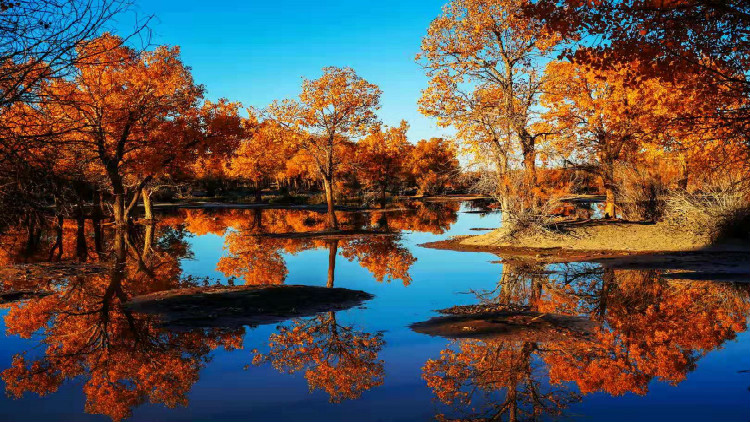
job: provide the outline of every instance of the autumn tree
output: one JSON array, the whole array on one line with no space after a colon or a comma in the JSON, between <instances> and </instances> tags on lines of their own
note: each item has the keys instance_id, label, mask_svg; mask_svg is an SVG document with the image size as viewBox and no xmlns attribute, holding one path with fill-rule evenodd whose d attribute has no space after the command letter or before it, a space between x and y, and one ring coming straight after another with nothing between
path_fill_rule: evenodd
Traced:
<instances>
[{"instance_id":1,"label":"autumn tree","mask_svg":"<svg viewBox=\"0 0 750 422\"><path fill-rule=\"evenodd\" d=\"M410 161L411 172L416 181L420 194L425 195L430 195L443 192L447 184L458 175L460 169L454 144L448 140L441 138L432 138L428 140L420 140L412 149L412 153Z\"/></svg>"},{"instance_id":2,"label":"autumn tree","mask_svg":"<svg viewBox=\"0 0 750 422\"><path fill-rule=\"evenodd\" d=\"M80 51L90 59L77 64L75 77L70 81L56 81L49 89L55 100L48 104L49 112L67 121L69 128L65 143L66 148L70 151L83 153L91 180L97 182L101 179L114 196L114 216L117 224L125 224L130 211L141 197L144 188L155 178L169 171L170 166L192 161L198 153L206 153L235 145L243 135L239 127L238 104L221 101L217 103L202 102L203 88L194 83L189 69L179 60L179 48L158 47L152 51L138 51L122 45L122 38L107 34L81 45ZM127 194L133 195L126 204Z\"/></svg>"},{"instance_id":3,"label":"autumn tree","mask_svg":"<svg viewBox=\"0 0 750 422\"><path fill-rule=\"evenodd\" d=\"M670 95L668 86L654 79L644 79L633 85L627 78L628 66L624 65L605 71L601 71L572 63L555 61L547 65L548 81L547 90L541 100L547 111L543 116L555 134L555 145L568 162L597 174L601 179L606 193L605 216L612 219L618 215L616 209L618 184L615 178L615 165L623 161L635 161L639 152L648 145L649 136L655 129L653 125L658 121L655 117L666 112L658 108L671 105L664 99Z\"/></svg>"},{"instance_id":4,"label":"autumn tree","mask_svg":"<svg viewBox=\"0 0 750 422\"><path fill-rule=\"evenodd\" d=\"M188 110L167 124L157 140L167 148L159 154L151 157L155 160L151 167L153 178L167 183L172 180L185 180L192 181L204 177L208 174L217 175L222 179L232 175L227 163L239 146L255 128L257 123L252 119L243 118L240 114L241 104L224 99L214 102L206 100ZM150 196L154 190L151 183L144 186L143 199L147 220L151 219L151 203Z\"/></svg>"},{"instance_id":5,"label":"autumn tree","mask_svg":"<svg viewBox=\"0 0 750 422\"><path fill-rule=\"evenodd\" d=\"M334 187L337 168L342 162L337 153L338 148L346 141L346 137L364 135L376 121L375 111L379 108L381 91L374 85L366 81L349 68L328 67L323 70L323 74L318 80L303 80L301 93L298 100L287 100L273 103L266 111L269 116L292 132L288 140L307 155L314 164L324 184L329 217L329 227L335 230L339 228L334 208Z\"/></svg>"},{"instance_id":6,"label":"autumn tree","mask_svg":"<svg viewBox=\"0 0 750 422\"><path fill-rule=\"evenodd\" d=\"M86 55L81 55L78 49L80 45L96 35L108 25L114 17L129 9L131 2L127 0L70 0L63 2L51 0L32 0L10 1L2 0L0 4L0 102L0 110L17 102L33 103L39 101L38 91L42 83L49 79L68 75L78 63L86 59ZM148 21L138 23L144 25Z\"/></svg>"},{"instance_id":7,"label":"autumn tree","mask_svg":"<svg viewBox=\"0 0 750 422\"><path fill-rule=\"evenodd\" d=\"M525 0L453 0L444 7L442 15L432 22L422 43L422 52L416 57L424 67L431 80L420 101L420 109L424 115L438 118L438 125L457 127L459 136L470 144L475 153L488 147L498 172L508 171L509 159L515 152L520 151L525 172L525 184L528 191L536 185L537 142L543 134L534 127L537 102L545 80L541 68L543 59L561 40L560 33L549 31L542 20L527 16L524 8L529 2Z\"/></svg>"},{"instance_id":8,"label":"autumn tree","mask_svg":"<svg viewBox=\"0 0 750 422\"><path fill-rule=\"evenodd\" d=\"M286 170L287 162L294 152L292 146L286 141L290 138L283 133L285 129L273 120L266 120L256 124L251 136L242 141L234 153L228 166L228 175L252 182L255 186L256 194L256 201L259 201L263 185L282 174ZM256 119L252 115L250 120Z\"/></svg>"},{"instance_id":9,"label":"autumn tree","mask_svg":"<svg viewBox=\"0 0 750 422\"><path fill-rule=\"evenodd\" d=\"M747 56L750 46L746 31L750 23L750 6L742 0L715 1L707 0L682 0L667 2L656 2L647 0L605 1L593 2L541 0L527 7L527 14L548 21L552 28L563 33L575 32L581 38L586 37L588 41L570 47L566 50L567 56L574 60L602 69L617 63L638 63L639 67L630 68L630 76L660 77L668 81L685 73L699 73L706 84L723 84L746 93L750 86L747 77L748 64Z\"/></svg>"},{"instance_id":10,"label":"autumn tree","mask_svg":"<svg viewBox=\"0 0 750 422\"><path fill-rule=\"evenodd\" d=\"M386 193L397 187L403 182L408 171L408 160L413 146L407 140L408 123L403 120L398 127L384 128L379 128L359 141L356 148L356 158L357 176L367 188L372 189L380 193L381 206L385 208Z\"/></svg>"},{"instance_id":11,"label":"autumn tree","mask_svg":"<svg viewBox=\"0 0 750 422\"><path fill-rule=\"evenodd\" d=\"M687 0L660 2L641 0L585 2L541 0L527 7L526 15L547 21L554 30L561 34L579 38L583 41L566 49L566 57L572 61L605 71L614 66L623 65L628 79L635 83L640 78L655 78L674 84L673 90L686 91L683 95L697 95L703 99L712 98L721 105L710 110L703 108L682 110L682 114L670 123L685 126L685 131L708 131L720 133L720 137L704 137L708 149L714 149L714 144L723 142L745 145L745 157L748 143L746 135L749 119L748 108L740 98L747 98L750 89L748 53L750 49L747 29L750 24L750 6L742 0L713 1L709 0ZM694 80L684 84L685 74Z\"/></svg>"}]
</instances>

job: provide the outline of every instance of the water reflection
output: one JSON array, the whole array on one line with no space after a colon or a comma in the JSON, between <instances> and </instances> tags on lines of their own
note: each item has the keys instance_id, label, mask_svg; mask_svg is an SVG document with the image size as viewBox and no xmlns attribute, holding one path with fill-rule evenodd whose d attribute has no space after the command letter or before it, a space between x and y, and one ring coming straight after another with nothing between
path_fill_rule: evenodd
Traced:
<instances>
[{"instance_id":1,"label":"water reflection","mask_svg":"<svg viewBox=\"0 0 750 422\"><path fill-rule=\"evenodd\" d=\"M235 210L220 214L201 211L188 211L184 218L186 228L196 234L214 233L226 236L224 248L227 252L216 266L225 276L240 279L247 285L270 284L283 284L288 274L284 255L294 255L307 250L318 249L329 249L330 269L335 268L335 257L339 254L350 261L355 261L371 272L377 282L400 281L406 285L410 283L409 269L416 260L407 248L402 245L400 231L406 227L419 231L439 232L456 220L455 207L430 207L421 204L415 208L400 212L371 212L369 225L361 213L344 213L339 224L355 234L343 235L327 235L321 232L326 226L324 215L312 211L280 210ZM311 233L317 236L289 236L290 233L299 234ZM358 234L368 230L369 234Z\"/></svg>"},{"instance_id":2,"label":"water reflection","mask_svg":"<svg viewBox=\"0 0 750 422\"><path fill-rule=\"evenodd\" d=\"M544 265L528 262L506 262L497 288L476 293L486 305L501 305L511 310L532 310L544 314L585 316L595 323L592 333L578 333L572 330L560 330L556 339L545 337L532 342L523 333L481 340L463 339L455 341L436 358L428 360L423 368L423 377L438 399L453 408L448 416L439 414L439 420L456 416L462 420L537 420L545 416L561 414L565 408L590 393L604 392L617 397L629 392L645 396L653 379L676 385L683 381L701 358L745 330L750 307L750 289L749 285L700 281L678 281L666 278L657 270L615 270L602 268L589 264Z\"/></svg>"},{"instance_id":3,"label":"water reflection","mask_svg":"<svg viewBox=\"0 0 750 422\"><path fill-rule=\"evenodd\" d=\"M226 253L219 261L216 269L247 284L283 284L288 273L284 256L322 247L329 251L328 288L334 285L337 255L366 267L378 282L396 280L410 284L409 268L416 260L400 242L400 228L440 232L456 220L457 205L439 208L420 204L401 212L343 215L342 226L352 229L379 231L365 236L278 237L274 234L321 231L326 225L322 215L313 211L267 210L184 211L164 216L158 223L121 230L103 230L100 222L63 221L45 232L38 223L30 227L19 226L2 234L0 258L5 265L19 263L85 261L100 263L107 271L79 272L74 268L60 277L45 273L47 266L21 277L2 277L2 291L41 290L52 294L12 304L5 318L6 334L37 340L43 351L40 357L24 351L15 355L10 366L1 373L8 395L19 398L30 392L42 396L56 392L68 379L83 378L87 413L106 415L117 421L129 417L134 408L146 403L158 403L169 407L188 406L187 394L216 349L242 349L245 329L211 328L171 331L163 327L156 316L131 312L124 304L133 297L171 289L201 286L211 281L183 274L181 262L192 257L188 237L212 233L224 236ZM255 355L253 362L257 365L269 363L282 372L293 373L304 370L310 389L326 390L332 402L357 398L364 391L383 384L384 362L377 357L384 344L383 333L369 333L338 322L335 311L312 318L296 320L271 335L269 352Z\"/></svg>"},{"instance_id":4,"label":"water reflection","mask_svg":"<svg viewBox=\"0 0 750 422\"><path fill-rule=\"evenodd\" d=\"M742 284L677 280L654 270L617 270L586 263L546 265L524 261L484 262L489 284L464 283L463 273L445 275L451 292L438 292L423 268L433 251L414 248L410 232L445 234L458 219L458 204L415 204L400 210L340 214L344 234L325 235L325 216L310 210L183 210L164 216L156 223L117 231L90 220L66 220L43 231L37 221L31 229L23 224L0 235L0 264L32 263L16 272L0 272L1 291L43 291L50 294L11 304L4 318L7 337L18 336L29 341L11 351L12 362L1 370L6 392L15 399L30 394L47 395L63 389L67 380L80 380L87 413L102 414L114 420L128 419L136 408L151 403L172 407L195 405L187 399L212 360L225 355L225 350L248 349L237 354L235 371L248 364L243 380L260 389L274 375L281 382L304 376L303 386L339 407L383 396L409 400L420 395L443 403L435 412L440 420L534 420L578 412L593 392L619 396L629 392L646 395L655 381L678 385L698 366L702 358L745 331L750 308L750 287ZM227 281L252 285L285 283L315 267L318 281L329 287L352 287L350 261L365 279L362 290L379 289L369 309L320 313L313 317L293 319L274 327L172 329L162 325L157 316L130 312L125 304L136 296L172 289L208 285ZM454 340L434 339L407 330L403 318L392 324L389 313L428 315L436 307L433 297L441 295L449 302L466 298L453 293L474 289L473 302L531 316L519 321L498 321L507 327L495 336ZM222 255L215 260L216 279L206 279L186 271L186 262L198 255L196 238L209 234L220 236ZM535 315L542 321L563 321L548 316L584 317L592 323L586 332L553 325L537 330ZM419 384L408 394L387 384L402 380L403 361L412 366ZM408 310L376 302L389 291L406 299ZM458 267L466 256L442 251L438 257ZM382 409L374 410L371 419L388 419L398 410ZM312 268L298 256L311 251L307 256L324 261ZM408 407L424 410L429 404L415 400ZM258 399L248 399L248 406L259 408Z\"/></svg>"},{"instance_id":5,"label":"water reflection","mask_svg":"<svg viewBox=\"0 0 750 422\"><path fill-rule=\"evenodd\" d=\"M84 380L83 390L86 397L85 412L106 415L116 422L129 416L133 408L144 403L158 403L171 407L187 405L187 394L198 379L199 372L208 362L210 353L219 347L230 349L241 347L243 330L208 329L177 333L165 331L154 317L130 312L124 305L128 299L138 295L192 284L190 280L180 278L178 260L181 255L178 238L168 234L155 244L149 241L154 228L150 227L141 235L147 241L142 248L136 248L134 241L137 236L119 231L112 234L108 271L101 274L67 278L56 282L50 295L13 305L5 318L6 334L37 339L43 351L40 357L31 357L25 352L14 355L11 367L4 370L2 376L7 393L18 398L29 392L43 396L57 391L66 380L80 378ZM176 249L161 249L176 244Z\"/></svg>"},{"instance_id":6,"label":"water reflection","mask_svg":"<svg viewBox=\"0 0 750 422\"><path fill-rule=\"evenodd\" d=\"M336 312L330 312L313 318L295 320L292 324L279 326L276 333L272 334L269 340L270 350L266 353L256 353L252 364L259 365L269 363L278 371L291 374L304 371L305 378L311 391L320 389L327 393L331 402L337 403L343 400L359 398L363 392L382 385L384 380L384 362L378 356L385 343L382 333L368 333L350 325L342 325L337 322Z\"/></svg>"}]
</instances>

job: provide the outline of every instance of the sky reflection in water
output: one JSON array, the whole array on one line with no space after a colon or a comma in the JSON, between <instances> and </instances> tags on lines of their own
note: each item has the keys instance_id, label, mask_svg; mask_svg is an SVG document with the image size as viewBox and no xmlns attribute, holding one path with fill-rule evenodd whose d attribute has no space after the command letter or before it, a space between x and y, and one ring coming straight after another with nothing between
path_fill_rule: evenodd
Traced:
<instances>
[{"instance_id":1,"label":"sky reflection in water","mask_svg":"<svg viewBox=\"0 0 750 422\"><path fill-rule=\"evenodd\" d=\"M609 270L588 264L542 266L523 262L499 264L497 255L425 249L418 244L497 225L497 216L465 212L468 206L428 204L400 212L344 215L349 228L404 230L397 236L349 236L333 239L264 236L269 233L313 232L323 228L323 216L307 211L260 210L182 211L165 217L150 231L142 227L122 238L106 233L101 261L115 269L99 275L71 277L51 284L55 294L3 310L4 337L0 362L6 396L0 403L0 419L101 420L359 420L443 420L493 418L500 420L749 420L750 404L750 364L750 340L745 332L750 304L748 286L714 282L666 280L657 271ZM376 296L360 307L272 325L234 329L217 328L172 332L160 326L156 317L129 313L119 305L135 295L206 282L303 284L360 289ZM486 300L544 313L587 316L596 323L592 334L583 337L563 331L541 336L522 330L482 341L466 339L452 341L413 332L408 325L435 317L437 309L477 303L479 291ZM11 231L2 236L4 262L45 260L51 238L40 236L38 252L24 255L25 234ZM77 254L74 221L64 237L64 260ZM19 289L50 282L28 278L2 281ZM89 261L99 261L89 229L86 254Z\"/></svg>"}]
</instances>

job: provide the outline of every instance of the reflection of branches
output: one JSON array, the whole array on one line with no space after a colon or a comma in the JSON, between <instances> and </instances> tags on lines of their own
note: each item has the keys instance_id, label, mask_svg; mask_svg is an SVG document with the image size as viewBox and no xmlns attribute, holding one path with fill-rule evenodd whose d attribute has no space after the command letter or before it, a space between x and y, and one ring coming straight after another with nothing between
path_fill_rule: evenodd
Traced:
<instances>
[{"instance_id":1,"label":"reflection of branches","mask_svg":"<svg viewBox=\"0 0 750 422\"><path fill-rule=\"evenodd\" d=\"M363 392L383 384L384 362L378 359L378 355L384 344L382 333L371 334L357 330L351 326L344 326L337 323L335 311L306 320L296 320L289 326L280 326L277 333L271 335L269 352L265 354L257 354L252 362L257 365L270 362L279 372L295 373L303 370L311 391L321 389L328 393L332 402L358 398Z\"/></svg>"},{"instance_id":2,"label":"reflection of branches","mask_svg":"<svg viewBox=\"0 0 750 422\"><path fill-rule=\"evenodd\" d=\"M531 309L536 307L540 298L543 286L547 284L548 273L542 264L529 261L505 261L503 265L503 271L500 279L494 289L479 291L471 290L483 304L497 304L504 305L510 308L525 309Z\"/></svg>"},{"instance_id":3,"label":"reflection of branches","mask_svg":"<svg viewBox=\"0 0 750 422\"><path fill-rule=\"evenodd\" d=\"M143 278L141 268L149 262L137 263L133 254L141 251L131 251L125 234L118 231L115 237L110 273L72 278L51 295L14 306L5 319L8 333L29 337L35 333L41 333L46 350L41 358L30 362L22 353L15 356L11 367L2 372L8 394L18 397L29 391L42 395L56 391L65 380L81 376L85 377L86 412L106 414L116 421L127 417L133 408L147 401L172 407L187 404L187 393L198 378L198 371L207 363L209 352L218 347L235 348L241 346L242 330L209 329L175 333L165 331L154 316L131 313L124 305L130 296L181 286L179 271L163 271L162 265ZM163 255L157 250L147 261Z\"/></svg>"},{"instance_id":4,"label":"reflection of branches","mask_svg":"<svg viewBox=\"0 0 750 422\"><path fill-rule=\"evenodd\" d=\"M658 270L616 270L578 263L544 267L540 265L506 261L502 279L496 289L478 293L483 301L525 310L530 307L539 312L586 317L597 323L590 335L559 336L559 340L545 340L541 343L529 343L532 351L545 366L550 385L574 382L582 394L601 391L616 395L632 392L645 394L651 381L657 378L677 385L695 366L700 358L747 328L746 324L750 308L750 289L747 285L702 281L681 282L667 278ZM503 354L510 343L495 339L485 343L461 342L459 351L446 350L439 360L429 361L425 368L425 378L442 401L452 402L462 398L465 405L467 391L491 389L482 369L498 359L514 359ZM480 351L482 347L500 349L491 359ZM496 375L503 374L502 369L490 368L487 373ZM497 409L510 412L504 404Z\"/></svg>"},{"instance_id":5,"label":"reflection of branches","mask_svg":"<svg viewBox=\"0 0 750 422\"><path fill-rule=\"evenodd\" d=\"M536 351L536 344L527 342L500 342L496 341L482 342L469 340L459 342L457 351L450 348L443 351L439 359L428 361L423 368L423 377L439 399L446 404L452 404L457 407L456 412L462 416L461 420L475 419L480 420L503 420L506 416L509 421L528 420L535 420L546 415L557 415L570 404L579 401L579 396L563 387L547 385L545 371L534 358ZM445 416L441 415L441 419L446 420Z\"/></svg>"}]
</instances>

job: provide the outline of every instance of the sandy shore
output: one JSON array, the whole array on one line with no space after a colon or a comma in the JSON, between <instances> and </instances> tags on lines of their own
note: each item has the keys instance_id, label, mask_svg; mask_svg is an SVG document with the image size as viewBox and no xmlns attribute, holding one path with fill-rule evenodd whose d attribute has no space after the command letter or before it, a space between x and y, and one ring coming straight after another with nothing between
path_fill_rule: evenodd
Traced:
<instances>
[{"instance_id":1,"label":"sandy shore","mask_svg":"<svg viewBox=\"0 0 750 422\"><path fill-rule=\"evenodd\" d=\"M468 252L488 252L498 255L503 261L516 260L528 260L545 263L582 262L598 262L606 267L626 269L660 269L675 272L674 278L738 281L750 281L750 242L735 241L713 244L708 237L699 237L663 224L646 224L638 223L597 221L572 224L561 234L528 236L509 240L501 228L485 234L458 237L422 245L426 247Z\"/></svg>"},{"instance_id":2,"label":"sandy shore","mask_svg":"<svg viewBox=\"0 0 750 422\"><path fill-rule=\"evenodd\" d=\"M691 251L708 248L720 248L724 250L737 250L743 246L732 242L714 246L708 236L697 236L689 232L680 230L666 224L637 223L614 221L597 221L570 224L563 227L562 233L527 236L509 239L501 228L485 234L462 239L461 244L468 246L483 246L529 248L561 248L578 251L585 250L631 252L674 252Z\"/></svg>"}]
</instances>

